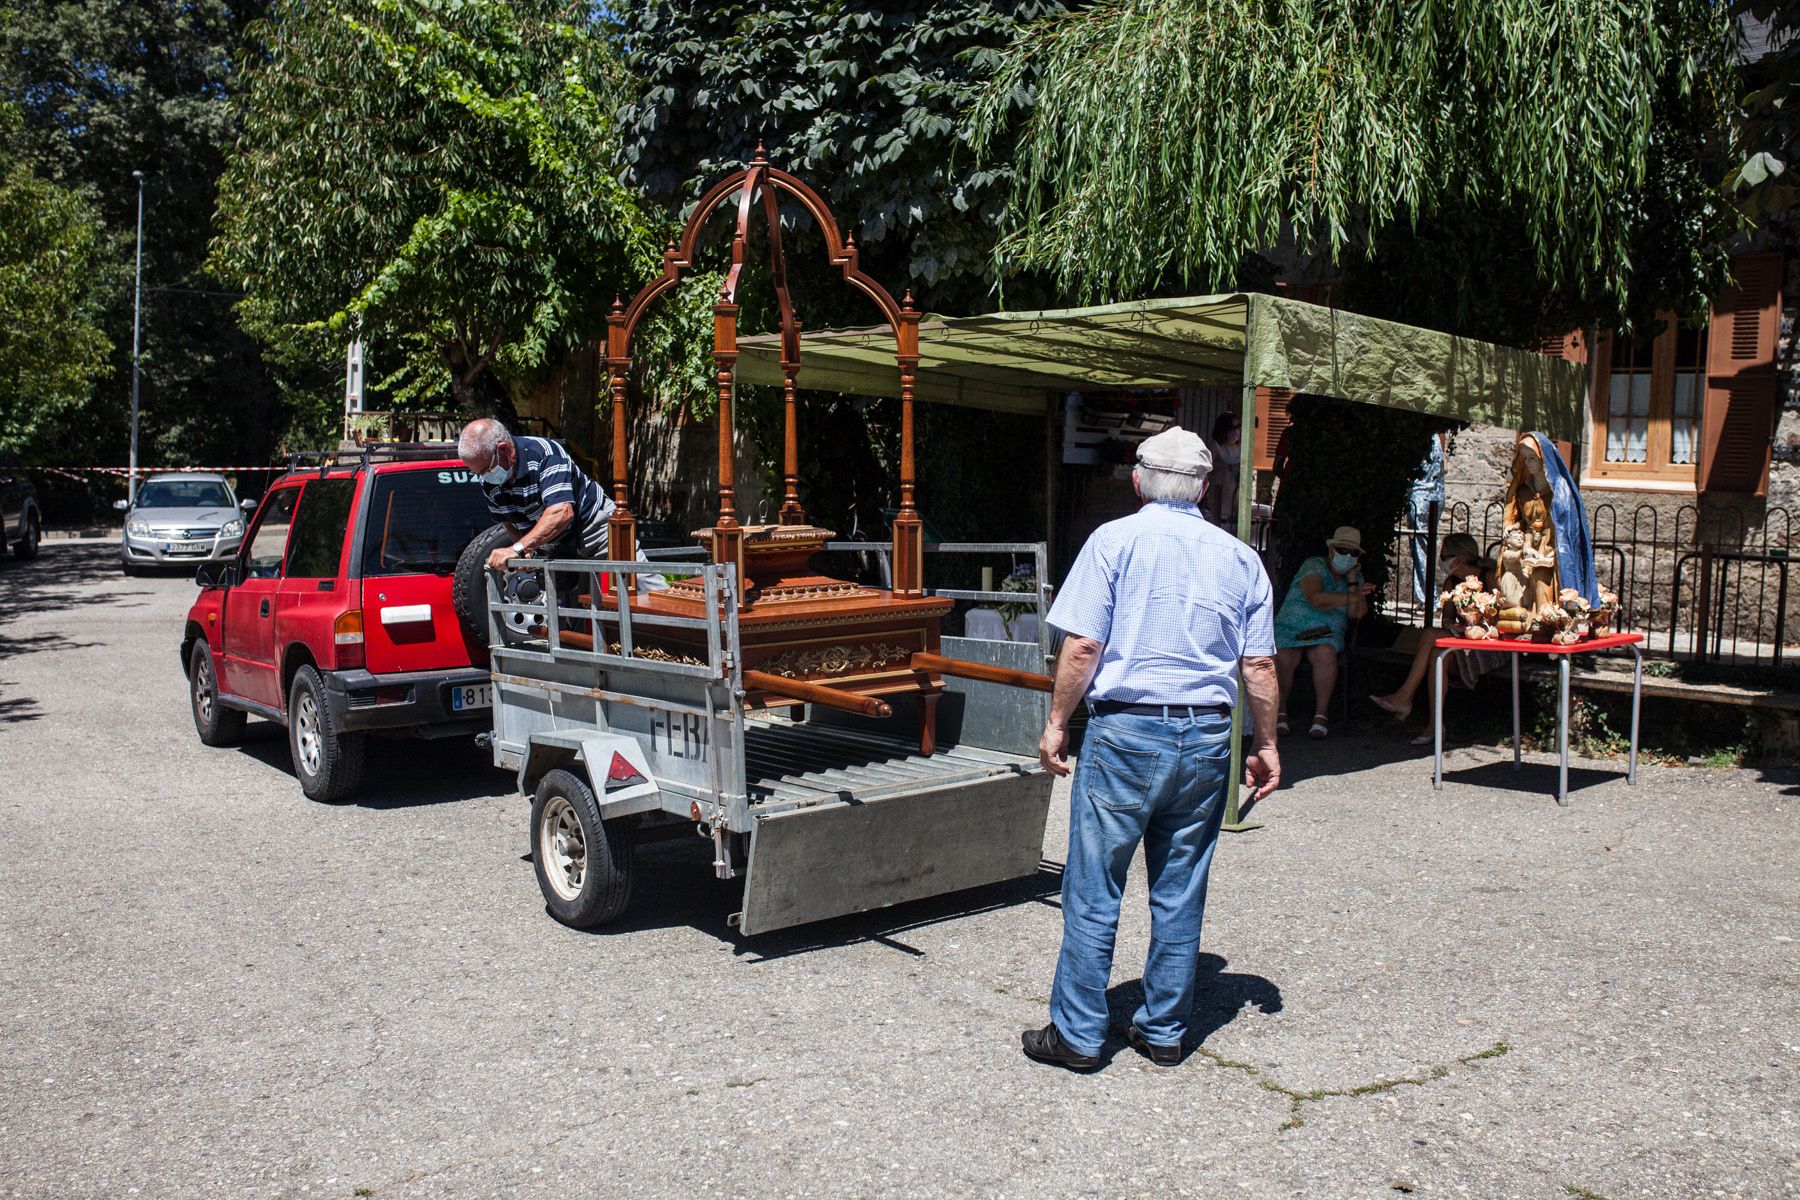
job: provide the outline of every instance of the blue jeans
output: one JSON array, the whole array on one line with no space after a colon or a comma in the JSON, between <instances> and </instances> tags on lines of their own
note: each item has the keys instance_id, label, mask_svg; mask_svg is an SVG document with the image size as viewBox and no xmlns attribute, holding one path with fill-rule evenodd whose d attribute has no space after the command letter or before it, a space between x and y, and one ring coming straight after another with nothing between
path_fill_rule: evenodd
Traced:
<instances>
[{"instance_id":1,"label":"blue jeans","mask_svg":"<svg viewBox=\"0 0 1800 1200\"><path fill-rule=\"evenodd\" d=\"M1410 526L1417 531L1410 539L1413 570L1414 598L1429 611L1436 610L1436 593L1430 589L1433 578L1432 565L1439 549L1429 543L1430 508L1435 501L1441 505L1441 498L1427 492L1412 492L1409 496L1408 513Z\"/></svg>"},{"instance_id":2,"label":"blue jeans","mask_svg":"<svg viewBox=\"0 0 1800 1200\"><path fill-rule=\"evenodd\" d=\"M1165 719L1160 715L1114 714L1092 717L1073 779L1069 844L1062 888L1064 934L1051 997L1051 1016L1066 1043L1080 1054L1098 1054L1109 1026L1107 997L1122 893L1132 857L1142 841L1148 870L1151 938L1143 973L1144 1001L1131 1019L1148 1042L1170 1046L1183 1040L1191 1010L1208 873L1222 818L1230 755L1230 717L1214 715Z\"/></svg>"}]
</instances>

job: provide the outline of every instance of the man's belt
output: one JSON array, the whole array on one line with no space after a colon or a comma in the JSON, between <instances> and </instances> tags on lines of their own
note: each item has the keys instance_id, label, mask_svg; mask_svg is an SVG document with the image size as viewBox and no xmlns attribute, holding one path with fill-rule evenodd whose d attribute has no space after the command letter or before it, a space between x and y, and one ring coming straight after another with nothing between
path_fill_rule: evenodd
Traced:
<instances>
[{"instance_id":1,"label":"man's belt","mask_svg":"<svg viewBox=\"0 0 1800 1200\"><path fill-rule=\"evenodd\" d=\"M1101 700L1090 703L1090 712L1097 717L1119 714L1160 716L1166 719L1173 719L1178 717L1195 718L1204 715L1230 716L1232 707L1224 703L1207 705L1132 703L1107 700Z\"/></svg>"}]
</instances>

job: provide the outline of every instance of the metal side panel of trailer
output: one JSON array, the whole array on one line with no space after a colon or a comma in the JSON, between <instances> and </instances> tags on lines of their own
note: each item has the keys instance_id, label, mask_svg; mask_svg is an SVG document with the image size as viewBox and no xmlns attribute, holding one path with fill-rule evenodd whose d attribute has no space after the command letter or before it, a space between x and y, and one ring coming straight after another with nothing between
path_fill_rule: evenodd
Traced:
<instances>
[{"instance_id":1,"label":"metal side panel of trailer","mask_svg":"<svg viewBox=\"0 0 1800 1200\"><path fill-rule=\"evenodd\" d=\"M743 909L736 922L745 934L755 934L1031 875L1040 862L1052 780L1034 760L1000 751L958 746L925 757L904 740L835 727L757 721L746 728L746 768L753 819Z\"/></svg>"}]
</instances>

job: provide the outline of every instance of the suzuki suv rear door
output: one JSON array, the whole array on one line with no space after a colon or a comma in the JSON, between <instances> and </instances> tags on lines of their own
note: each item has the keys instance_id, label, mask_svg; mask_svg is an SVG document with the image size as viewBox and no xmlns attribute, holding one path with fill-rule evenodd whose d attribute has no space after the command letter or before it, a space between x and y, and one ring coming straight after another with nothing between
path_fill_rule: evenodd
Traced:
<instances>
[{"instance_id":1,"label":"suzuki suv rear door","mask_svg":"<svg viewBox=\"0 0 1800 1200\"><path fill-rule=\"evenodd\" d=\"M477 479L464 469L434 466L383 467L371 482L368 502L361 516L361 581L368 670L376 674L469 667L481 653L468 644L452 603L452 578L460 552L478 534L493 523Z\"/></svg>"}]
</instances>

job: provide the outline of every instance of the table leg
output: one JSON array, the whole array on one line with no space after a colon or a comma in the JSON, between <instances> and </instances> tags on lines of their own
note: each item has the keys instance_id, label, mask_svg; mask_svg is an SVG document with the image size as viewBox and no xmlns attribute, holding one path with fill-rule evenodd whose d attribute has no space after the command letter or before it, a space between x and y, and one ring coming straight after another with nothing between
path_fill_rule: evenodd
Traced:
<instances>
[{"instance_id":1,"label":"table leg","mask_svg":"<svg viewBox=\"0 0 1800 1200\"><path fill-rule=\"evenodd\" d=\"M1634 669L1628 771L1628 784L1635 785L1636 781L1639 738L1639 727L1641 696L1641 680L1643 664L1641 647L1635 644L1631 646L1634 656Z\"/></svg>"},{"instance_id":2,"label":"table leg","mask_svg":"<svg viewBox=\"0 0 1800 1200\"><path fill-rule=\"evenodd\" d=\"M1514 752L1514 771L1522 770L1520 685L1519 666L1520 654L1514 653L1508 656L1511 662L1512 715Z\"/></svg>"},{"instance_id":3,"label":"table leg","mask_svg":"<svg viewBox=\"0 0 1800 1200\"><path fill-rule=\"evenodd\" d=\"M1443 761L1443 712L1444 690L1444 653L1439 653L1434 657L1433 672L1433 691L1435 702L1433 708L1434 765L1434 789L1442 791Z\"/></svg>"},{"instance_id":4,"label":"table leg","mask_svg":"<svg viewBox=\"0 0 1800 1200\"><path fill-rule=\"evenodd\" d=\"M1569 745L1570 693L1570 668L1568 655L1558 655L1559 679L1559 750L1558 805L1567 806Z\"/></svg>"}]
</instances>

